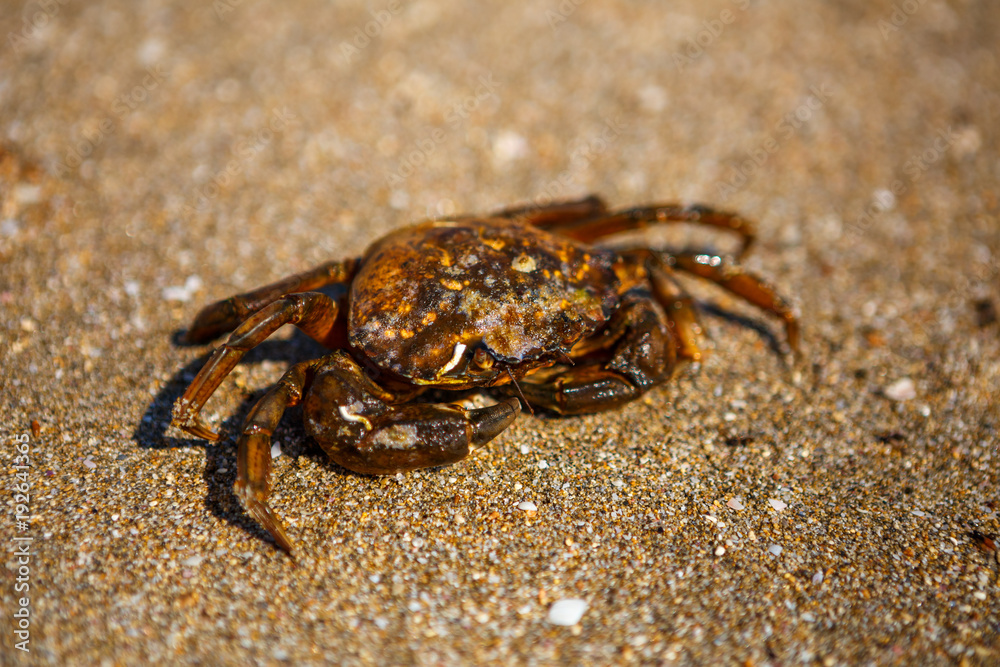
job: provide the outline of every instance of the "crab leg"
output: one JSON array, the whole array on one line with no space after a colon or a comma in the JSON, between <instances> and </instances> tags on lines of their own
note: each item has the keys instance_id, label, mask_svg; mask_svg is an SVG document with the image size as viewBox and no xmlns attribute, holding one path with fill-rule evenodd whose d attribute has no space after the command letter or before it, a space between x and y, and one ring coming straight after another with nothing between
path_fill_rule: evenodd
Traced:
<instances>
[{"instance_id":1,"label":"crab leg","mask_svg":"<svg viewBox=\"0 0 1000 667\"><path fill-rule=\"evenodd\" d=\"M603 200L594 194L582 199L541 205L527 205L505 209L492 215L496 217L505 218L534 225L540 228L547 229L558 227L577 221L594 218L606 214L607 208Z\"/></svg>"},{"instance_id":2,"label":"crab leg","mask_svg":"<svg viewBox=\"0 0 1000 667\"><path fill-rule=\"evenodd\" d=\"M656 262L647 265L651 285L658 302L665 308L667 316L676 338L679 357L697 362L701 360L702 354L698 345L698 337L702 332L695 309L693 299L675 279L673 273L668 267Z\"/></svg>"},{"instance_id":3,"label":"crab leg","mask_svg":"<svg viewBox=\"0 0 1000 667\"><path fill-rule=\"evenodd\" d=\"M271 488L271 437L285 410L303 401L307 428L333 460L346 468L365 474L383 474L454 463L486 444L513 422L521 410L517 398L509 398L494 406L470 410L456 405L434 404L393 404L399 396L375 384L348 354L338 351L326 357L294 365L269 392L256 403L244 423L238 443L237 474L234 490L246 511L270 533L280 548L291 554L293 548L280 519L268 504Z\"/></svg>"},{"instance_id":4,"label":"crab leg","mask_svg":"<svg viewBox=\"0 0 1000 667\"><path fill-rule=\"evenodd\" d=\"M640 396L671 373L676 365L677 344L669 327L666 314L648 291L638 288L628 292L605 333L614 346L611 358L607 363L590 362L568 367L561 366L526 377L519 386L529 403L542 406L562 414L581 414L601 411L619 406Z\"/></svg>"},{"instance_id":5,"label":"crab leg","mask_svg":"<svg viewBox=\"0 0 1000 667\"><path fill-rule=\"evenodd\" d=\"M781 318L784 322L787 342L793 352L798 353L799 345L799 326L797 312L770 284L763 279L746 271L737 264L719 255L709 255L701 253L686 252L662 257L664 262L684 271L713 282L757 307Z\"/></svg>"},{"instance_id":6,"label":"crab leg","mask_svg":"<svg viewBox=\"0 0 1000 667\"><path fill-rule=\"evenodd\" d=\"M225 378L249 350L258 345L285 324L294 324L308 335L321 343L328 343L332 339L338 309L336 303L328 296L314 291L288 295L272 302L254 314L237 328L226 342L216 350L174 407L172 424L196 436L214 441L219 439L219 434L211 429L201 418L200 410Z\"/></svg>"},{"instance_id":7,"label":"crab leg","mask_svg":"<svg viewBox=\"0 0 1000 667\"><path fill-rule=\"evenodd\" d=\"M287 294L311 291L330 284L346 284L352 280L360 265L359 258L340 261L331 261L301 273L290 276L271 284L208 305L197 314L185 337L188 342L196 344L208 342L223 333L233 330L249 316L280 297Z\"/></svg>"},{"instance_id":8,"label":"crab leg","mask_svg":"<svg viewBox=\"0 0 1000 667\"><path fill-rule=\"evenodd\" d=\"M742 238L742 244L737 255L742 256L748 251L756 236L752 222L734 213L716 210L712 208L700 205L685 206L667 203L637 207L605 214L599 213L592 217L581 219L569 217L559 223L550 225L551 230L578 240L589 243L606 236L648 227L654 224L688 223L714 227L735 232Z\"/></svg>"},{"instance_id":9,"label":"crab leg","mask_svg":"<svg viewBox=\"0 0 1000 667\"><path fill-rule=\"evenodd\" d=\"M285 410L298 404L317 366L322 363L321 359L297 364L287 371L273 388L255 404L245 421L237 445L237 478L234 484L234 491L245 510L269 532L281 548L291 554L292 546L279 519L267 503L271 490L271 437Z\"/></svg>"}]
</instances>

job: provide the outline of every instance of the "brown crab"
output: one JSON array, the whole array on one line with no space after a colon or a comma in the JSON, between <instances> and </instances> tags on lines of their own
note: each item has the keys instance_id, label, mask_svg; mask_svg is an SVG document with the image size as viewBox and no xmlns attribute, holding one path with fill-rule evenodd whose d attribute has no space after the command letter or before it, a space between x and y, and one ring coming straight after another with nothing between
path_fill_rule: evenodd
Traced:
<instances>
[{"instance_id":1,"label":"brown crab","mask_svg":"<svg viewBox=\"0 0 1000 667\"><path fill-rule=\"evenodd\" d=\"M288 322L332 350L332 354L293 365L249 413L239 438L235 492L244 507L289 554L293 545L267 502L271 486L271 436L286 408L302 402L306 429L336 463L360 473L385 474L458 462L494 438L512 423L522 408L519 400L563 414L590 413L620 406L671 377L679 360L699 360L697 320L691 299L675 279L676 269L705 278L784 320L789 346L797 348L798 326L794 310L766 283L718 255L659 251L644 247L614 251L590 243L612 234L663 223L695 223L734 231L742 237L741 255L755 238L751 225L740 216L698 206L654 205L609 212L601 199L593 196L577 201L504 210L488 217L464 216L401 228L376 241L361 258L333 261L265 287L209 305L198 314L186 336L190 342L204 342L235 328L228 341L217 349L174 407L172 424L196 436L218 441L219 436L199 417L203 405L246 353ZM491 406L471 410L456 404L413 403L411 399L428 388L457 390L505 385L512 395ZM313 290L336 282L350 287L339 301Z\"/></svg>"}]
</instances>

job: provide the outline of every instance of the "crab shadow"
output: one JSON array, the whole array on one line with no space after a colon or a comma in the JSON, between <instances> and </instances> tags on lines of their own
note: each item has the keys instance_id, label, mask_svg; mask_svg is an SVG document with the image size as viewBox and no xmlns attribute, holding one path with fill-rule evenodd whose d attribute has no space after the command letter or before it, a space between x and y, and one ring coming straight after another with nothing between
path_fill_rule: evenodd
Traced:
<instances>
[{"instance_id":1,"label":"crab shadow","mask_svg":"<svg viewBox=\"0 0 1000 667\"><path fill-rule=\"evenodd\" d=\"M253 406L269 390L267 386L249 391L236 409L219 423L220 441L211 442L188 435L170 426L173 406L214 351L214 346L178 369L152 398L132 436L139 447L151 451L205 449L205 465L202 475L206 488L204 503L207 510L220 519L264 541L273 543L272 537L245 512L232 491L236 476L236 441L240 428ZM302 424L301 406L289 409L274 434L274 440L283 442L282 455L288 456L294 466L298 467L302 455L342 475L366 477L333 463L307 435ZM239 365L253 366L265 361L278 362L288 367L302 360L323 356L330 352L297 329L288 340L268 340L247 353ZM193 347L183 341L183 330L177 330L171 338L177 347Z\"/></svg>"},{"instance_id":2,"label":"crab shadow","mask_svg":"<svg viewBox=\"0 0 1000 667\"><path fill-rule=\"evenodd\" d=\"M761 338L771 352L781 359L787 364L787 358L789 351L787 344L782 337L776 335L771 325L762 318L743 315L723 308L713 303L698 300L696 302L698 310L708 316L728 322L753 331Z\"/></svg>"}]
</instances>

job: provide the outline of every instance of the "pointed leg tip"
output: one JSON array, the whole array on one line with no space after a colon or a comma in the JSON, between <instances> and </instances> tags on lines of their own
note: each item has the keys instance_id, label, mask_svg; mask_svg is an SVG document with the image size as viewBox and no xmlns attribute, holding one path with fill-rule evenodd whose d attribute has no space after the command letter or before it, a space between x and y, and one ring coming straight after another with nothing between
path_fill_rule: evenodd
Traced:
<instances>
[{"instance_id":1,"label":"pointed leg tip","mask_svg":"<svg viewBox=\"0 0 1000 667\"><path fill-rule=\"evenodd\" d=\"M219 441L221 437L220 433L212 429L206 424L200 421L191 422L176 418L171 421L171 426L193 436L214 442Z\"/></svg>"},{"instance_id":2,"label":"pointed leg tip","mask_svg":"<svg viewBox=\"0 0 1000 667\"><path fill-rule=\"evenodd\" d=\"M267 530L278 547L283 551L294 561L293 544L284 529L279 518L269 506L264 502L254 498L247 498L237 490L237 494L247 512L263 527Z\"/></svg>"},{"instance_id":3,"label":"pointed leg tip","mask_svg":"<svg viewBox=\"0 0 1000 667\"><path fill-rule=\"evenodd\" d=\"M178 337L178 341L180 344L190 346L199 345L207 342L211 339L203 335L200 336L192 330L187 330Z\"/></svg>"}]
</instances>

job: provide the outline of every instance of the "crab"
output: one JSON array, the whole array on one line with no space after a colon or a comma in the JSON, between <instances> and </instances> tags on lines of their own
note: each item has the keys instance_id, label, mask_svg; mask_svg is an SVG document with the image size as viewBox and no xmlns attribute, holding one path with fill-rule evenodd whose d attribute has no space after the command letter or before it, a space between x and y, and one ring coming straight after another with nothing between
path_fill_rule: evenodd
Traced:
<instances>
[{"instance_id":1,"label":"crab","mask_svg":"<svg viewBox=\"0 0 1000 667\"><path fill-rule=\"evenodd\" d=\"M216 442L221 437L200 416L204 405L245 354L285 324L292 324L333 352L293 365L250 411L238 437L235 493L244 508L290 556L293 548L279 517L268 504L271 488L271 437L287 407L302 404L306 430L334 462L357 473L379 475L456 463L487 444L514 422L524 403L566 416L619 408L672 377L681 362L701 360L700 328L692 299L676 279L678 271L704 278L784 321L788 350L797 351L799 332L796 310L767 283L718 253L670 252L644 247L613 249L593 244L604 237L657 224L692 223L732 231L741 238L740 257L756 237L751 223L739 215L705 207L657 204L610 212L601 198L590 196L579 200L502 210L491 215L436 219L395 230L372 244L360 258L336 260L260 288L209 305L199 312L185 336L190 343L204 343L232 330L228 340L217 348L174 406L172 424L190 434ZM498 402L478 408L456 403L414 402L426 390L463 390L501 386ZM346 287L338 300L315 290L335 283Z\"/></svg>"}]
</instances>

